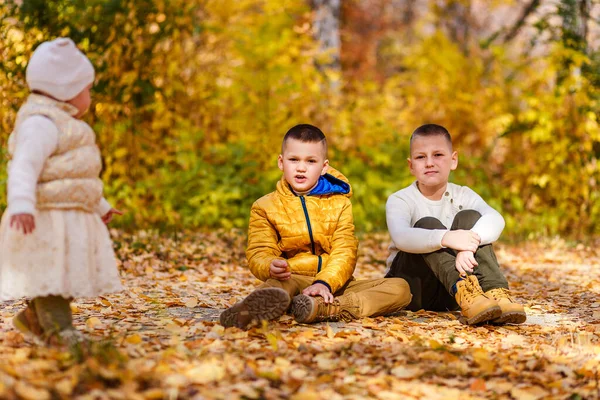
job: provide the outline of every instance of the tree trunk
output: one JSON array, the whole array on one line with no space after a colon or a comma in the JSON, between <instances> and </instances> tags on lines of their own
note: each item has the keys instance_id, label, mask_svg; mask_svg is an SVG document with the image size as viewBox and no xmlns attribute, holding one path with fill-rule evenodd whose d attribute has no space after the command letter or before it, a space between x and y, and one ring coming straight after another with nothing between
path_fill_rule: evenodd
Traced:
<instances>
[{"instance_id":1,"label":"tree trunk","mask_svg":"<svg viewBox=\"0 0 600 400\"><path fill-rule=\"evenodd\" d=\"M588 28L588 22L591 5L591 0L562 0L558 6L558 14L562 19L562 33L561 37L563 45L565 48L577 51L586 54L588 53L588 44L587 40ZM563 69L558 73L557 80L558 86L569 76L573 62L572 57L568 56L563 59ZM581 74L581 67L577 67L572 73Z\"/></svg>"},{"instance_id":2,"label":"tree trunk","mask_svg":"<svg viewBox=\"0 0 600 400\"><path fill-rule=\"evenodd\" d=\"M558 13L562 18L562 40L565 47L585 52L587 48L588 22L590 16L591 0L562 0L558 7Z\"/></svg>"},{"instance_id":3,"label":"tree trunk","mask_svg":"<svg viewBox=\"0 0 600 400\"><path fill-rule=\"evenodd\" d=\"M340 10L341 0L312 0L314 11L314 31L315 37L319 43L322 56L319 66L324 69L326 68L340 70L340 49L341 45L340 36Z\"/></svg>"},{"instance_id":4,"label":"tree trunk","mask_svg":"<svg viewBox=\"0 0 600 400\"><path fill-rule=\"evenodd\" d=\"M470 30L473 23L471 16L471 7L470 3L457 0L438 0L436 4L437 7L438 19L441 23L441 25L453 42L457 43L464 53L468 55L469 43L469 39L471 34Z\"/></svg>"}]
</instances>

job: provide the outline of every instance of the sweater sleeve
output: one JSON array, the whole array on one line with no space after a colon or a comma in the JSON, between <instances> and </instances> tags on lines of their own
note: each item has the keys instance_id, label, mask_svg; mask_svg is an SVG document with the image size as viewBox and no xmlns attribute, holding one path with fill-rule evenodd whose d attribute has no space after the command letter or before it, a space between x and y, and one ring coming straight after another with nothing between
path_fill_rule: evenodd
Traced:
<instances>
[{"instance_id":1,"label":"sweater sleeve","mask_svg":"<svg viewBox=\"0 0 600 400\"><path fill-rule=\"evenodd\" d=\"M35 213L36 197L36 185L45 162L56 149L58 144L58 129L50 119L40 115L34 115L23 121L17 134L14 154L9 166L7 187L8 197L8 215L24 214L31 214Z\"/></svg>"},{"instance_id":2,"label":"sweater sleeve","mask_svg":"<svg viewBox=\"0 0 600 400\"><path fill-rule=\"evenodd\" d=\"M95 209L95 212L102 217L103 216L107 214L111 209L112 207L108 201L103 197L99 202Z\"/></svg>"},{"instance_id":3,"label":"sweater sleeve","mask_svg":"<svg viewBox=\"0 0 600 400\"><path fill-rule=\"evenodd\" d=\"M479 219L471 230L479 235L481 240L481 245L489 244L494 242L498 239L504 228L505 224L504 218L494 209L490 206L476 193L472 189L465 187L463 206L464 208L478 211L481 214L481 218Z\"/></svg>"},{"instance_id":4,"label":"sweater sleeve","mask_svg":"<svg viewBox=\"0 0 600 400\"><path fill-rule=\"evenodd\" d=\"M447 230L432 230L412 227L411 222L411 205L403 198L396 195L393 195L388 198L386 205L386 216L387 224L391 239L397 249L408 253L419 254L429 253L438 250L442 248L441 241Z\"/></svg>"}]
</instances>

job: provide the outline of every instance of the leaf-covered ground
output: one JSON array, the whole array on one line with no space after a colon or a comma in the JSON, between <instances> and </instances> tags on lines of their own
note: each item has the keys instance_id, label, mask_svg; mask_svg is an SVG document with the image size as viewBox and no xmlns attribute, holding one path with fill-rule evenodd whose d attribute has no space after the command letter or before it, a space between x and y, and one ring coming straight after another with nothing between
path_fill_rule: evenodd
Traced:
<instances>
[{"instance_id":1,"label":"leaf-covered ground","mask_svg":"<svg viewBox=\"0 0 600 400\"><path fill-rule=\"evenodd\" d=\"M339 323L299 325L286 315L277 322L244 331L233 328L225 330L215 322L220 311L246 296L258 282L247 272L244 256L245 237L238 232L159 235L141 232L133 236L114 231L114 237L126 292L95 299L79 300L73 304L76 326L99 341L88 356L32 345L11 327L11 317L23 306L22 302L2 302L0 325L0 398L13 399L112 399L263 398L323 399L356 398L401 399L411 398L584 399L600 398L600 258L597 252L584 246L572 247L560 241L496 246L498 255L517 299L526 305L529 317L526 325L468 327L460 324L455 313L404 312L392 317L359 320L348 324ZM387 243L386 235L362 237L357 278L382 277Z\"/></svg>"}]
</instances>

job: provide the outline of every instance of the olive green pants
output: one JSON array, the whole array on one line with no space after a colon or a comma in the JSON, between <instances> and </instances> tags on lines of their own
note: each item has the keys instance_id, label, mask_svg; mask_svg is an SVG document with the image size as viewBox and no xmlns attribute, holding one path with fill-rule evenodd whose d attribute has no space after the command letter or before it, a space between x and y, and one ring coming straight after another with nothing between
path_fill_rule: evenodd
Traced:
<instances>
[{"instance_id":1,"label":"olive green pants","mask_svg":"<svg viewBox=\"0 0 600 400\"><path fill-rule=\"evenodd\" d=\"M461 277L456 269L456 253L453 249L444 248L434 252L425 254L413 254L400 251L395 258L386 277L399 277L405 279L409 284L413 298L407 309L415 311L421 309L436 311L457 310L458 306L452 294L452 288ZM474 256L478 264L474 269L473 273L477 278L484 292L496 288L508 288L508 282L500 269L499 264L491 244L479 246ZM482 215L474 210L464 210L457 213L450 229L455 230L463 229L470 230ZM438 219L431 217L426 217L416 222L415 227L426 229L447 229Z\"/></svg>"}]
</instances>

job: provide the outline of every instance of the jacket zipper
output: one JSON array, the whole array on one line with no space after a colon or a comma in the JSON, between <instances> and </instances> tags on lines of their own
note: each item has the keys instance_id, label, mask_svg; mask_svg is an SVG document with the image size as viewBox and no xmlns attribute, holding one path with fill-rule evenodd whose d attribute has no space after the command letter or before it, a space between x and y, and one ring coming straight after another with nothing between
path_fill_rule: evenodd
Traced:
<instances>
[{"instance_id":1,"label":"jacket zipper","mask_svg":"<svg viewBox=\"0 0 600 400\"><path fill-rule=\"evenodd\" d=\"M312 230L310 219L306 205L306 202L304 196L299 196L301 201L307 224L309 235L311 242L311 250L313 255L315 255L315 245ZM322 264L322 260L320 254L318 257L318 269L317 273L321 271Z\"/></svg>"}]
</instances>

